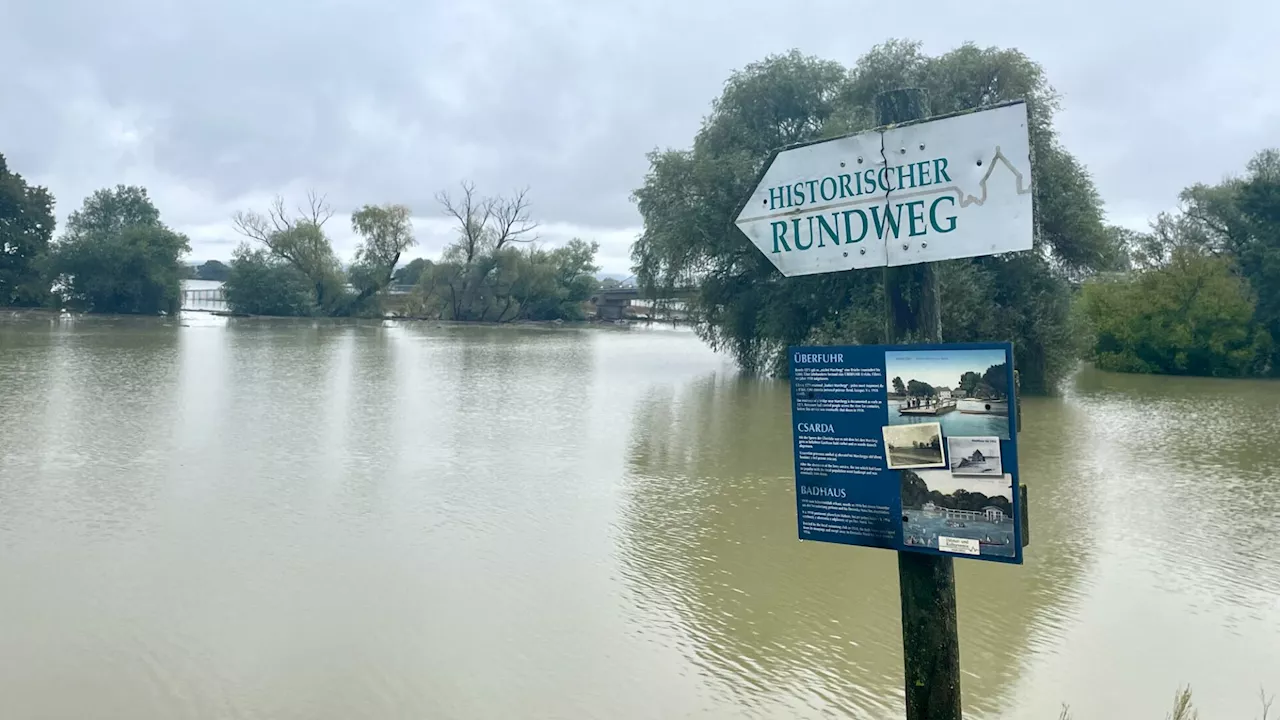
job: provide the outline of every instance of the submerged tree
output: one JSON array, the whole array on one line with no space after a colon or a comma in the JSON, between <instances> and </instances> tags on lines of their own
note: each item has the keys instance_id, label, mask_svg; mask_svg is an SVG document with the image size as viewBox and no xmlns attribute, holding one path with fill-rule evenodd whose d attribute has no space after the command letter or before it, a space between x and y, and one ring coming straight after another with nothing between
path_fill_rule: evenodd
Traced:
<instances>
[{"instance_id":1,"label":"submerged tree","mask_svg":"<svg viewBox=\"0 0 1280 720\"><path fill-rule=\"evenodd\" d=\"M875 47L851 68L795 53L766 58L731 76L689 150L654 151L644 185L634 193L645 227L632 252L639 282L659 292L691 284L699 289L691 302L699 320L696 330L713 347L731 352L743 369L752 372L785 372L782 348L806 342L880 342L884 337L880 271L876 269L783 279L768 260L733 226L734 215L772 149L874 127L873 98L883 90L910 86L928 89L931 114L941 114L1016 99L1028 101L1034 172L1035 252L940 263L945 341L1012 339L1026 391L1050 391L1073 363L1077 346L1068 321L1072 295L1069 282L1124 262L1116 236L1103 225L1099 198L1087 171L1059 144L1051 122L1058 102L1040 67L1018 51L967 45L935 58L921 54L918 43L894 41Z\"/></svg>"},{"instance_id":2,"label":"submerged tree","mask_svg":"<svg viewBox=\"0 0 1280 720\"><path fill-rule=\"evenodd\" d=\"M1147 233L1128 232L1125 236L1133 268L1127 275L1086 284L1081 295L1080 311L1092 342L1087 355L1104 369L1138 372L1227 376L1280 374L1280 270L1280 151L1266 150L1253 157L1244 176L1229 178L1216 185L1196 184L1182 191L1178 210L1158 215Z\"/></svg>"},{"instance_id":3,"label":"submerged tree","mask_svg":"<svg viewBox=\"0 0 1280 720\"><path fill-rule=\"evenodd\" d=\"M352 215L352 228L363 240L357 249L355 261L349 272L350 281L357 294L351 301L351 307L357 311L363 308L392 282L393 273L404 251L415 244L409 207L403 205L366 205Z\"/></svg>"},{"instance_id":4,"label":"submerged tree","mask_svg":"<svg viewBox=\"0 0 1280 720\"><path fill-rule=\"evenodd\" d=\"M329 239L324 233L323 226L334 213L324 196L309 191L306 206L299 206L294 213L286 208L283 198L277 197L265 214L252 211L239 211L232 219L237 231L262 245L270 256L287 263L308 279L314 294L314 305L324 314L338 315L347 311L349 299L343 271ZM258 256L246 255L241 258L240 267ZM233 262L233 274L237 265Z\"/></svg>"},{"instance_id":5,"label":"submerged tree","mask_svg":"<svg viewBox=\"0 0 1280 720\"><path fill-rule=\"evenodd\" d=\"M508 266L512 265L510 253L505 252L517 244L535 241L537 224L531 220L527 189L508 196L483 197L476 193L474 183L462 182L460 197L444 191L437 194L437 199L447 214L457 221L456 240L446 248L441 262L423 280L429 282L428 292L444 298L448 306L446 313L452 320L492 320L494 289L501 284L504 257Z\"/></svg>"},{"instance_id":6,"label":"submerged tree","mask_svg":"<svg viewBox=\"0 0 1280 720\"><path fill-rule=\"evenodd\" d=\"M1262 374L1273 347L1271 334L1254 322L1255 299L1247 281L1233 272L1229 259L1201 253L1189 248L1177 248L1163 266L1143 272L1131 280L1090 282L1083 287L1081 302L1096 339L1092 356L1099 368L1112 371L1233 377Z\"/></svg>"},{"instance_id":7,"label":"submerged tree","mask_svg":"<svg viewBox=\"0 0 1280 720\"><path fill-rule=\"evenodd\" d=\"M585 317L583 306L597 287L594 258L599 245L575 238L561 247L548 250L535 245L537 225L531 219L527 191L520 191L508 197L483 197L476 193L474 185L464 182L458 197L442 191L437 197L446 214L456 220L456 238L445 250L440 261L422 265L411 312L418 315L461 321L505 322L516 320L579 320Z\"/></svg>"},{"instance_id":8,"label":"submerged tree","mask_svg":"<svg viewBox=\"0 0 1280 720\"><path fill-rule=\"evenodd\" d=\"M232 264L228 303L239 312L255 312L254 308L279 305L279 297L246 295L249 288L262 287L257 280L280 274L280 264L287 265L310 284L311 299L307 306L310 312L333 316L382 313L377 303L381 293L391 282L393 273L403 252L414 244L410 209L402 205L366 205L352 215L352 229L362 238L351 266L345 272L323 227L334 213L324 197L313 192L308 194L307 204L290 213L281 198L277 198L265 214L254 212L237 212L234 222L238 231L261 245L262 253L239 250ZM291 300L280 307L298 307ZM237 272L247 273L244 278L235 278Z\"/></svg>"},{"instance_id":9,"label":"submerged tree","mask_svg":"<svg viewBox=\"0 0 1280 720\"><path fill-rule=\"evenodd\" d=\"M86 199L81 209L70 214L64 236L58 241L53 258L55 279L65 305L90 312L152 314L162 312L176 313L180 306L180 283L185 271L179 259L190 250L187 238L164 225L144 187L119 185L113 189L100 189Z\"/></svg>"},{"instance_id":10,"label":"submerged tree","mask_svg":"<svg viewBox=\"0 0 1280 720\"><path fill-rule=\"evenodd\" d=\"M223 287L228 306L235 312L256 315L289 316L307 316L319 313L312 281L293 265L261 248L255 249L242 242L234 251L228 276Z\"/></svg>"}]
</instances>

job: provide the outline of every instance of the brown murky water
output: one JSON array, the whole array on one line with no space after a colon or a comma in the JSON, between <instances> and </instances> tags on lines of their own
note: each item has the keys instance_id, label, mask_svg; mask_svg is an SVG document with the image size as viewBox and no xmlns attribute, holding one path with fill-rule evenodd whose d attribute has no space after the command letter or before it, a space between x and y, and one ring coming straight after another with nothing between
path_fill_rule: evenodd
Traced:
<instances>
[{"instance_id":1,"label":"brown murky water","mask_svg":"<svg viewBox=\"0 0 1280 720\"><path fill-rule=\"evenodd\" d=\"M225 321L192 314L180 325L140 319L0 319L0 718L238 719L461 718L893 718L901 715L901 659L895 562L891 553L796 541L786 384L741 379L687 332L460 328L300 321ZM957 560L964 692L970 718L1054 718L1065 701L1080 718L1163 718L1178 685L1192 682L1205 717L1254 718L1260 685L1280 693L1280 480L1275 463L1280 383L1115 376L1085 371L1063 399L1026 401L1022 476L1030 487L1033 543L1022 568Z\"/></svg>"}]
</instances>

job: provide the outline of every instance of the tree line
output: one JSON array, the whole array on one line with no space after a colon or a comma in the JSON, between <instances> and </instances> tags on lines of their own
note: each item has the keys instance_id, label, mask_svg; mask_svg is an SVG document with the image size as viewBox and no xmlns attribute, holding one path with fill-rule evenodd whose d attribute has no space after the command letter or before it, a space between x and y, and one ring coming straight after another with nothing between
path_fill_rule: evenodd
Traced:
<instances>
[{"instance_id":1,"label":"tree line","mask_svg":"<svg viewBox=\"0 0 1280 720\"><path fill-rule=\"evenodd\" d=\"M651 152L649 172L634 194L644 227L632 253L639 283L655 289L695 286L700 290L689 302L698 334L714 347L730 353L747 373L785 374L787 346L811 344L872 344L885 342L882 272L878 268L786 279L733 225L741 200L751 193L762 165L775 148L871 129L876 123L873 98L882 91L904 86L926 89L931 116L1018 99L1027 101L1034 176L1034 251L937 263L942 295L942 326L944 342L1012 339L1024 391L1049 392L1076 366L1078 355L1072 312L1075 285L1084 277L1124 267L1123 233L1104 223L1100 198L1086 169L1059 141L1052 122L1059 102L1041 67L1017 50L966 45L938 56L925 55L916 42L893 41L874 47L850 67L796 52L768 57L731 75L689 147Z\"/></svg>"},{"instance_id":2,"label":"tree line","mask_svg":"<svg viewBox=\"0 0 1280 720\"><path fill-rule=\"evenodd\" d=\"M745 372L782 375L787 371L785 348L792 345L873 344L885 341L882 273L878 268L786 279L734 226L734 217L773 149L874 128L874 97L899 86L926 89L931 116L1021 99L1027 102L1034 183L1034 251L939 262L944 342L1012 340L1023 391L1051 393L1084 357L1107 369L1213 375L1275 375L1280 365L1280 265L1280 160L1273 150L1258 155L1244 177L1213 186L1197 185L1183 193L1180 212L1160 216L1149 234L1106 224L1101 201L1088 170L1059 141L1053 122L1060 103L1041 66L1019 51L968 44L934 57L923 53L919 43L895 40L876 46L850 66L793 52L766 58L730 75L688 148L652 151L647 176L633 195L643 220L643 232L631 251L639 283L654 291L693 286L700 290L688 303L699 335L714 348L730 353Z\"/></svg>"},{"instance_id":3,"label":"tree line","mask_svg":"<svg viewBox=\"0 0 1280 720\"><path fill-rule=\"evenodd\" d=\"M983 374L972 371L963 372L955 389L964 393L966 397L977 397L997 399L1003 398L1003 393L997 389L1006 385L1007 367L1006 363L989 366ZM916 379L911 379L905 384L900 376L896 376L891 380L892 394L903 397L934 397L941 390L952 390L950 386L945 385L936 387Z\"/></svg>"},{"instance_id":4,"label":"tree line","mask_svg":"<svg viewBox=\"0 0 1280 720\"><path fill-rule=\"evenodd\" d=\"M902 507L918 509L930 502L939 507L957 510L980 512L990 505L999 508L1007 518L1013 516L1012 502L1000 495L988 496L980 492L971 492L960 488L947 496L936 490L930 490L925 482L916 472L904 469L901 473L901 485Z\"/></svg>"},{"instance_id":5,"label":"tree line","mask_svg":"<svg viewBox=\"0 0 1280 720\"><path fill-rule=\"evenodd\" d=\"M1280 211L1280 151L1272 149L1259 152L1247 165L1245 174L1213 185L1195 184L1181 192L1177 211L1159 214L1147 232L1126 232L1125 241L1129 263L1124 272L1093 278L1080 289L1079 310L1086 340L1085 355L1100 368L1113 371L1231 377L1280 375Z\"/></svg>"},{"instance_id":6,"label":"tree line","mask_svg":"<svg viewBox=\"0 0 1280 720\"><path fill-rule=\"evenodd\" d=\"M597 288L595 257L599 245L576 239L554 249L539 247L526 190L507 197L483 197L467 182L458 197L442 192L436 198L457 224L457 236L437 261L419 259L401 267L401 256L416 243L409 207L397 204L365 205L350 215L351 228L359 240L351 263L341 262L324 227L335 213L323 196L310 192L304 205L291 210L280 197L266 210L237 212L232 223L246 239L236 248L229 263L212 260L194 268L181 260L191 251L188 237L166 226L144 187L121 185L96 191L68 219L64 233L55 239L54 197L46 188L32 185L10 169L0 154L0 306L55 307L95 313L174 314L181 308L181 280L195 278L222 281L229 309L235 313L289 316L383 316L387 288L394 283L412 286L403 304L404 314L437 319L504 322L516 320L580 320L585 316L583 304Z\"/></svg>"},{"instance_id":7,"label":"tree line","mask_svg":"<svg viewBox=\"0 0 1280 720\"><path fill-rule=\"evenodd\" d=\"M175 313L180 306L180 282L185 271L178 260L190 250L188 238L166 226L144 188L124 185L96 191L85 200L81 208L69 214L64 234L55 241L54 197L46 188L29 184L21 175L11 171L0 154L0 305L27 307L60 307L89 312L120 313Z\"/></svg>"},{"instance_id":8,"label":"tree line","mask_svg":"<svg viewBox=\"0 0 1280 720\"><path fill-rule=\"evenodd\" d=\"M362 239L352 264L342 267L323 228L334 212L321 196L309 195L307 204L291 212L280 198L264 213L242 211L233 218L238 231L252 241L243 243L235 250L224 286L231 311L250 314L290 316L382 315L389 285L411 286L400 313L414 317L460 321L507 322L518 320L582 320L585 316L583 305L597 288L595 256L599 246L576 238L553 250L539 246L526 190L507 196L482 197L471 183L462 183L460 195L441 192L436 198L446 213L456 221L456 235L437 261L418 258L400 268L400 257L415 243L410 210L404 205L365 206L351 216L352 229Z\"/></svg>"}]
</instances>

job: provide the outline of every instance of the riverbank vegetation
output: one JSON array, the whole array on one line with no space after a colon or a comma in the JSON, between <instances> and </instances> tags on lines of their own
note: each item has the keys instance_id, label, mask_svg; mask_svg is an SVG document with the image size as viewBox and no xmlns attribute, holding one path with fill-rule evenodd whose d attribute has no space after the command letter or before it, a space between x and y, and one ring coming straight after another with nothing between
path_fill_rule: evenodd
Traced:
<instances>
[{"instance_id":1,"label":"riverbank vegetation","mask_svg":"<svg viewBox=\"0 0 1280 720\"><path fill-rule=\"evenodd\" d=\"M882 276L879 268L786 279L734 226L733 219L772 149L869 129L877 123L872 108L876 93L899 86L927 89L930 113L936 115L1017 99L1027 100L1034 176L1034 251L936 263L941 286L943 340L948 341L1012 340L1024 391L1050 393L1082 356L1109 370L1219 376L1276 376L1280 368L1280 152L1262 152L1249 165L1247 175L1214 185L1195 185L1182 193L1179 212L1159 216L1148 234L1108 225L1090 174L1058 140L1052 123L1059 102L1040 66L1018 51L965 45L938 57L923 54L918 43L893 41L875 47L850 67L794 52L768 57L730 76L688 149L654 150L645 182L634 194L645 228L631 251L639 282L660 296L682 286L699 288L689 303L699 335L713 347L731 353L745 372L785 374L785 346L801 344L876 343L885 341Z\"/></svg>"},{"instance_id":2,"label":"riverbank vegetation","mask_svg":"<svg viewBox=\"0 0 1280 720\"><path fill-rule=\"evenodd\" d=\"M96 191L69 218L63 235L55 240L54 198L46 188L30 185L21 175L11 172L0 154L0 306L62 308L85 312L141 314L174 313L180 308L182 279L222 281L229 310L239 314L290 316L384 316L391 286L397 284L396 314L422 318L479 322L585 319L584 304L599 286L595 261L598 244L575 239L558 248L539 247L526 191L498 197L483 197L467 182L457 196L444 191L436 196L446 214L456 220L456 236L436 261L419 258L401 267L401 257L416 243L409 208L403 205L365 205L350 215L351 229L359 240L351 263L341 262L325 229L335 213L324 197L311 192L303 206L291 211L279 197L265 212L243 211L232 219L237 230L246 237L227 265L214 259L195 267L180 261L191 250L187 237L166 227L144 188L128 185Z\"/></svg>"},{"instance_id":3,"label":"riverbank vegetation","mask_svg":"<svg viewBox=\"0 0 1280 720\"><path fill-rule=\"evenodd\" d=\"M353 263L344 268L323 228L335 212L323 197L311 192L306 206L292 213L279 197L265 213L250 211L237 213L233 221L238 231L255 243L243 243L235 250L225 285L226 301L233 312L266 315L311 315L344 316L377 314L379 295L389 284L402 253L415 243L408 207L401 205L366 205L351 215L351 227L360 239Z\"/></svg>"},{"instance_id":4,"label":"riverbank vegetation","mask_svg":"<svg viewBox=\"0 0 1280 720\"><path fill-rule=\"evenodd\" d=\"M585 320L584 304L599 286L595 258L599 244L575 238L559 248L547 249L536 246L536 224L531 220L526 192L518 192L508 197L481 197L472 184L464 183L458 196L442 191L436 200L457 223L457 238L446 248L440 260L406 268L407 279L416 279L415 290L405 312L414 316L458 321Z\"/></svg>"},{"instance_id":5,"label":"riverbank vegetation","mask_svg":"<svg viewBox=\"0 0 1280 720\"><path fill-rule=\"evenodd\" d=\"M784 348L793 344L874 343L885 341L880 269L871 269L787 279L732 226L740 202L751 192L762 164L774 148L872 128L876 123L872 100L878 92L897 87L920 87L928 90L930 114L942 114L1019 98L1027 100L1035 179L1035 251L939 263L943 300L943 335L945 342L1012 339L1024 391L1050 392L1077 362L1072 319L1072 283L1099 272L1123 268L1122 232L1104 225L1100 198L1087 171L1059 142L1052 121L1059 102L1040 66L1019 51L966 45L937 57L924 54L918 43L895 41L875 47L850 67L793 52L764 59L731 75L689 148L651 152L649 173L634 195L645 227L632 252L639 282L657 291L691 285L700 288L690 302L699 335L715 348L730 352L745 372L785 373Z\"/></svg>"},{"instance_id":6,"label":"riverbank vegetation","mask_svg":"<svg viewBox=\"0 0 1280 720\"><path fill-rule=\"evenodd\" d=\"M576 239L554 249L539 248L526 191L507 196L483 197L468 183L462 183L460 195L442 192L436 197L446 213L456 221L456 236L437 261L418 259L398 269L400 256L415 243L410 210L402 205L365 206L352 215L352 229L361 239L353 263L345 267L339 262L323 227L334 213L321 196L309 195L308 205L292 214L279 198L265 214L246 212L235 216L236 227L252 241L236 248L225 284L226 298L232 312L261 315L381 316L387 311L385 290L394 283L412 288L399 304L399 315L452 321L507 322L518 320L584 320L583 304L597 288L595 257L599 245Z\"/></svg>"},{"instance_id":7,"label":"riverbank vegetation","mask_svg":"<svg viewBox=\"0 0 1280 720\"><path fill-rule=\"evenodd\" d=\"M1197 184L1182 191L1178 211L1159 215L1147 233L1127 233L1126 242L1130 264L1128 272L1092 279L1081 287L1079 308L1086 338L1086 356L1100 368L1111 371L1232 377L1280 376L1280 238L1280 150L1267 150L1253 157L1244 176L1227 179L1216 185Z\"/></svg>"},{"instance_id":8,"label":"riverbank vegetation","mask_svg":"<svg viewBox=\"0 0 1280 720\"><path fill-rule=\"evenodd\" d=\"M83 206L70 214L64 234L55 240L54 198L46 188L31 185L10 169L0 154L0 305L19 307L59 307L88 312L139 313L177 312L180 302L180 280L185 271L179 260L190 248L186 237L166 227L144 188L124 185L98 190L84 200Z\"/></svg>"}]
</instances>

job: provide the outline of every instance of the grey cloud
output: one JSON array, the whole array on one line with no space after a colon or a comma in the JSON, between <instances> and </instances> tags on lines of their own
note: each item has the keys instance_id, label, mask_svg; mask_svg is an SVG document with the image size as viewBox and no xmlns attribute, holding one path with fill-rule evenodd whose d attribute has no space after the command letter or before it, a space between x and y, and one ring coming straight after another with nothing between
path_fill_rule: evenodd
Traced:
<instances>
[{"instance_id":1,"label":"grey cloud","mask_svg":"<svg viewBox=\"0 0 1280 720\"><path fill-rule=\"evenodd\" d=\"M889 5L819 0L804 3L544 0L417 3L406 0L228 0L218 3L70 0L10 1L0 6L0 42L14 63L0 78L0 149L20 171L52 186L63 214L95 187L116 182L146 182L171 224L203 228L192 239L219 237L230 211L311 186L327 192L341 212L366 202L407 202L420 217L437 213L433 193L467 177L489 194L530 185L538 219L601 241L611 265L622 265L639 219L628 197L648 168L643 154L654 147L687 146L730 70L790 47L849 63L875 43L892 36L920 38L929 52L942 52L964 41L1018 47L1043 64L1066 104L1058 124L1064 141L1093 171L1114 219L1133 224L1171 205L1180 187L1239 169L1255 150L1277 142L1280 94L1261 70L1280 62L1280 51L1268 34L1280 21L1275 3L1232 1L1182 6L1161 2L1089 2L1032 7L1026 2L900 3Z\"/></svg>"}]
</instances>

